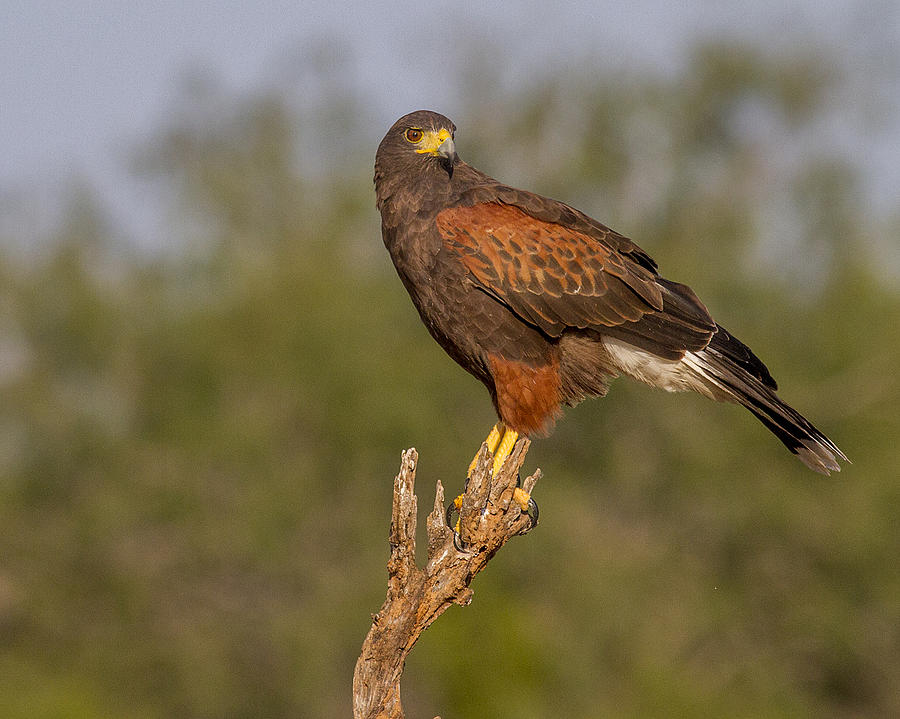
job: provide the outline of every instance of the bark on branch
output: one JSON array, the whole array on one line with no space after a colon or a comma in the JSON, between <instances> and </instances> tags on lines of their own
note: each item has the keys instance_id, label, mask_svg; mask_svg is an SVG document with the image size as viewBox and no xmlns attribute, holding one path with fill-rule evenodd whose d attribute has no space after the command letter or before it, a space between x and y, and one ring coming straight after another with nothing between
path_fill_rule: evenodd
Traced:
<instances>
[{"instance_id":1,"label":"bark on branch","mask_svg":"<svg viewBox=\"0 0 900 719\"><path fill-rule=\"evenodd\" d=\"M427 519L427 566L421 570L415 563L417 506L414 484L418 456L415 449L406 450L402 456L400 472L395 479L390 537L391 550L387 596L382 608L375 616L355 668L353 683L353 710L355 719L399 719L404 717L400 696L400 680L406 657L422 632L452 604L467 605L472 599L471 580L510 538L528 529L530 520L512 499L519 471L531 442L521 438L496 478L491 475L492 458L486 445L482 446L477 465L467 485L460 512L460 533L464 548L456 548L452 530L446 524L443 485L437 481L434 507ZM522 488L530 494L541 475L539 470L522 482Z\"/></svg>"}]
</instances>

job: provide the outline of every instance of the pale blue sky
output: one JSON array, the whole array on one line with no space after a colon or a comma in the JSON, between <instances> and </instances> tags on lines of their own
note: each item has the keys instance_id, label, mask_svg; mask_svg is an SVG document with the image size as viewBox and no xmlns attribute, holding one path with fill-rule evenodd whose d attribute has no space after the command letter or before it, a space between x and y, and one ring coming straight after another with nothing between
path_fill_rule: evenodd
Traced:
<instances>
[{"instance_id":1,"label":"pale blue sky","mask_svg":"<svg viewBox=\"0 0 900 719\"><path fill-rule=\"evenodd\" d=\"M876 79L888 103L887 130L847 141L870 160L874 192L889 198L900 183L900 121L897 101L900 72L900 5L892 0L854 3L837 0L707 0L549 3L544 0L436 3L255 0L251 2L191 0L146 0L138 4L116 1L4 0L0 14L0 196L14 196L23 188L46 198L76 173L87 176L114 205L112 209L127 225L131 209L121 187L128 182L127 152L163 123L179 87L178 78L190 68L208 68L232 91L250 90L282 74L290 56L326 39L347 50L346 83L361 89L372 103L373 140L401 113L423 106L453 111L454 43L463 35L476 35L504 69L504 78L512 84L549 67L565 73L569 64L587 57L613 67L641 66L661 70L677 62L692 39L713 34L752 38L775 47L806 42L834 45L848 67Z\"/></svg>"}]
</instances>

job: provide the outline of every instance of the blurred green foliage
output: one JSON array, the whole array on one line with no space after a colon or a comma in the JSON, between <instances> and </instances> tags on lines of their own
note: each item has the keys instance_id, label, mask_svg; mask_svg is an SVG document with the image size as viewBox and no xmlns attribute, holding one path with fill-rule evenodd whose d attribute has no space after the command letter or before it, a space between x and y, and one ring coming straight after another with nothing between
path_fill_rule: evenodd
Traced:
<instances>
[{"instance_id":1,"label":"blurred green foliage","mask_svg":"<svg viewBox=\"0 0 900 719\"><path fill-rule=\"evenodd\" d=\"M352 666L385 587L391 484L403 447L418 447L420 506L430 506L435 479L458 491L466 464L494 419L485 390L444 356L423 329L382 248L371 183L371 160L383 127L372 127L359 98L337 97L319 113L304 113L276 93L237 100L194 88L170 126L139 152L138 170L171 200L169 229L179 249L153 256L123 249L88 188L74 192L63 222L45 249L25 255L0 247L0 716L13 718L348 717ZM693 285L720 321L756 349L782 384L784 395L835 440L855 463L828 480L808 471L744 411L690 396L674 397L619 381L607 398L572 409L551 438L534 443L528 464L542 467L540 530L508 546L476 582L474 604L449 611L423 638L409 660L402 687L410 716L621 717L851 717L900 715L900 484L898 476L900 292L885 283L871 252L872 238L888 226L869 212L853 166L824 152L795 153L841 80L820 57L771 58L747 48L709 45L672 77L537 76L527 88L490 96L484 67L455 115L461 156L496 177L564 199L633 237L659 261L665 275ZM341 157L313 152L338 118Z\"/></svg>"}]
</instances>

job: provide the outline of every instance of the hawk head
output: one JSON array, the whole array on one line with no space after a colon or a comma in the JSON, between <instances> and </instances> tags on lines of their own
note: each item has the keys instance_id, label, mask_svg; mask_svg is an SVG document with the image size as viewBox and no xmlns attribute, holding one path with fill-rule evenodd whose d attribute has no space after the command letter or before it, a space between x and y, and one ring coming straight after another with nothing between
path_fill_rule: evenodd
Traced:
<instances>
[{"instance_id":1,"label":"hawk head","mask_svg":"<svg viewBox=\"0 0 900 719\"><path fill-rule=\"evenodd\" d=\"M435 112L424 110L419 110L401 117L390 129L381 142L376 154L376 184L380 177L389 173L416 174L439 167L448 173L452 173L453 164L458 161L453 138L456 127L447 117Z\"/></svg>"}]
</instances>

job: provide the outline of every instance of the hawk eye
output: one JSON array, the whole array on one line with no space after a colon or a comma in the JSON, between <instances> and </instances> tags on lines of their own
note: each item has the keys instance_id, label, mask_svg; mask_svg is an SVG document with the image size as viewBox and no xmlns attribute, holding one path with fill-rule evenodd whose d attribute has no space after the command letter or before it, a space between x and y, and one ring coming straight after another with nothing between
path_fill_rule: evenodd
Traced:
<instances>
[{"instance_id":1,"label":"hawk eye","mask_svg":"<svg viewBox=\"0 0 900 719\"><path fill-rule=\"evenodd\" d=\"M423 130L416 128L410 128L405 131L405 136L408 141L412 143L417 143L422 139L423 135Z\"/></svg>"}]
</instances>

